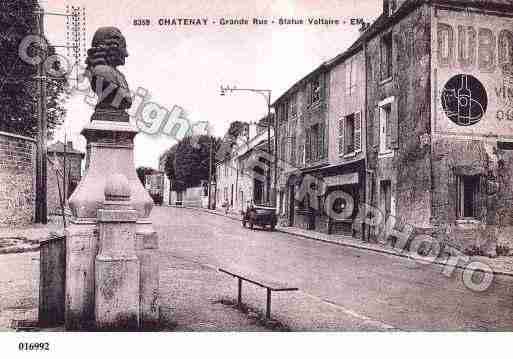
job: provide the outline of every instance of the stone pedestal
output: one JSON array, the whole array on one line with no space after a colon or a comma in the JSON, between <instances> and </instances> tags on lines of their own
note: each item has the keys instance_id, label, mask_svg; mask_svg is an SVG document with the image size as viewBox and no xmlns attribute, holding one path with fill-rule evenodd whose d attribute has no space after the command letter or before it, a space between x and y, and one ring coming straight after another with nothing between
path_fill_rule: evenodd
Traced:
<instances>
[{"instance_id":1,"label":"stone pedestal","mask_svg":"<svg viewBox=\"0 0 513 359\"><path fill-rule=\"evenodd\" d=\"M138 130L132 123L126 121L127 116L125 111L96 111L91 122L82 132L87 141L87 167L85 175L70 199L69 204L73 216L71 225L67 228L66 275L66 301L65 316L67 329L86 329L93 325L102 328L117 328L130 329L148 323L151 327L158 317L158 259L156 254L158 250L157 237L148 218L153 206L153 201L137 177L133 156L133 142ZM129 198L105 199L106 190L109 182L116 178L121 181L119 176L123 177ZM105 251L109 238L116 243L116 251ZM99 241L106 244L99 245Z\"/></svg>"},{"instance_id":2,"label":"stone pedestal","mask_svg":"<svg viewBox=\"0 0 513 359\"><path fill-rule=\"evenodd\" d=\"M65 231L66 241L65 310L65 326L67 330L84 330L94 326L94 263L98 248L97 231L96 222L73 218Z\"/></svg>"},{"instance_id":3,"label":"stone pedestal","mask_svg":"<svg viewBox=\"0 0 513 359\"><path fill-rule=\"evenodd\" d=\"M136 226L136 253L140 263L140 313L141 327L148 329L156 328L159 323L159 266L158 237L152 226L150 221L144 220L139 220Z\"/></svg>"},{"instance_id":4,"label":"stone pedestal","mask_svg":"<svg viewBox=\"0 0 513 359\"><path fill-rule=\"evenodd\" d=\"M102 208L98 210L97 218L99 233L99 252L95 261L95 320L97 329L139 329L140 305L140 290L139 261L135 252L137 212L129 206L130 192L128 180L121 174L110 175L105 187L105 201Z\"/></svg>"}]
</instances>

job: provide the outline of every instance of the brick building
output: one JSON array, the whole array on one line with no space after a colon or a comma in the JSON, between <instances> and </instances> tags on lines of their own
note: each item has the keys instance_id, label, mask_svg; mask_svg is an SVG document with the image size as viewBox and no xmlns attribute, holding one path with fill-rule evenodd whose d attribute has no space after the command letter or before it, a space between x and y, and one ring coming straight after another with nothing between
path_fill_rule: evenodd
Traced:
<instances>
[{"instance_id":1,"label":"brick building","mask_svg":"<svg viewBox=\"0 0 513 359\"><path fill-rule=\"evenodd\" d=\"M48 160L47 171L47 208L49 214L53 214L60 213L61 203L61 198L64 200L63 194L66 193L66 201L71 195L81 180L82 172L82 161L84 158L84 153L74 149L72 141L68 141L66 145L59 141L48 146L47 155ZM66 182L64 182L64 163L66 162ZM64 159L66 156L66 161Z\"/></svg>"},{"instance_id":2,"label":"brick building","mask_svg":"<svg viewBox=\"0 0 513 359\"><path fill-rule=\"evenodd\" d=\"M513 170L513 94L513 3L501 0L384 0L382 14L348 50L317 68L287 91L274 103L279 119L280 158L287 160L279 181L283 193L281 211L287 223L330 233L349 232L356 236L385 240L388 235L382 225L369 230L351 220L356 213L351 213L345 221L328 219L324 209L330 190L339 188L352 195L356 208L362 203L373 205L385 218L397 218L395 230L406 232L413 230L442 236L461 249L476 246L493 251L495 240L505 241L511 237L510 227L513 186L508 181ZM292 198L308 173L322 180L317 198ZM340 202L327 204L343 210L348 203ZM492 239L491 245L484 245L487 239Z\"/></svg>"}]
</instances>

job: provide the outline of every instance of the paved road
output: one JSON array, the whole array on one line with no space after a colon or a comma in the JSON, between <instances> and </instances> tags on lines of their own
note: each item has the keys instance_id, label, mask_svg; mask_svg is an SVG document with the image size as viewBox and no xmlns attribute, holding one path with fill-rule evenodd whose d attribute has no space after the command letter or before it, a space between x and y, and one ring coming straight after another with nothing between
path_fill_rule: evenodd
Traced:
<instances>
[{"instance_id":1,"label":"paved road","mask_svg":"<svg viewBox=\"0 0 513 359\"><path fill-rule=\"evenodd\" d=\"M329 303L362 320L371 319L404 330L513 330L513 278L505 276L496 276L490 288L482 293L471 292L462 282L462 272L457 269L450 279L441 274L441 267L436 265L429 266L416 264L408 259L310 240L282 233L245 229L237 222L231 219L190 209L156 207L152 214L155 227L159 233L161 248L164 254L213 266L236 266L261 276L281 280L297 286L305 293Z\"/></svg>"}]
</instances>

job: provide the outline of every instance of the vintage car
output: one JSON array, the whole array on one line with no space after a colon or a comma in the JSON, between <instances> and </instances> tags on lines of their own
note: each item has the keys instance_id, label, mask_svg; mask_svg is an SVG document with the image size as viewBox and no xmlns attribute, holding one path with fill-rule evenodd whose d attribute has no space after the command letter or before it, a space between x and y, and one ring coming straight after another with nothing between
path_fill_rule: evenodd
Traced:
<instances>
[{"instance_id":1,"label":"vintage car","mask_svg":"<svg viewBox=\"0 0 513 359\"><path fill-rule=\"evenodd\" d=\"M269 226L270 231L274 230L277 222L276 208L272 207L252 205L244 212L242 212L242 224L245 228L247 224L251 230L256 225L265 228L265 226Z\"/></svg>"}]
</instances>

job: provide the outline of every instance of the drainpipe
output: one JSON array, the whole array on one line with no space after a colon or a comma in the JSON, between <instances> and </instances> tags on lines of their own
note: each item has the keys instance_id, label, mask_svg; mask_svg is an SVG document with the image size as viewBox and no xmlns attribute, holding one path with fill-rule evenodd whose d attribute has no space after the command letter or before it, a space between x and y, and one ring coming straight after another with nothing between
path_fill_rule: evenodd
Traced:
<instances>
[{"instance_id":1,"label":"drainpipe","mask_svg":"<svg viewBox=\"0 0 513 359\"><path fill-rule=\"evenodd\" d=\"M370 193L367 193L367 188L364 192L364 203L367 203L367 198L371 199L368 204L372 205L374 201L374 190L375 172L369 168L368 157L368 150L367 152L368 144L368 92L367 69L367 41L364 37L363 43L364 59L364 82L365 86L364 97L365 119L365 132L366 138L365 144L366 146L364 163L365 161L365 171L366 175L365 178L366 182L370 180L369 186L365 185L369 188ZM366 224L362 223L362 239L365 240L365 239L370 240L370 227L366 236L365 225ZM365 36L365 34L361 35Z\"/></svg>"}]
</instances>

